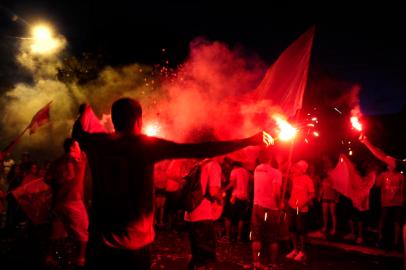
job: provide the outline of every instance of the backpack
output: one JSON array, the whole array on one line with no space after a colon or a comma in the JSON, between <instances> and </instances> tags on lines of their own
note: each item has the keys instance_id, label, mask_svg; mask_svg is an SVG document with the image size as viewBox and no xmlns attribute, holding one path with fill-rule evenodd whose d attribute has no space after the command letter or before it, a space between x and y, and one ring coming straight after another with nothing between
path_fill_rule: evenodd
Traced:
<instances>
[{"instance_id":1,"label":"backpack","mask_svg":"<svg viewBox=\"0 0 406 270\"><path fill-rule=\"evenodd\" d=\"M185 177L184 175L181 185L178 192L177 201L177 209L182 210L189 212L193 211L195 209L200 205L204 198L210 199L208 187L208 183L207 182L206 191L204 195L203 192L201 182L201 173L202 167L211 160L205 160L200 162L193 167Z\"/></svg>"}]
</instances>

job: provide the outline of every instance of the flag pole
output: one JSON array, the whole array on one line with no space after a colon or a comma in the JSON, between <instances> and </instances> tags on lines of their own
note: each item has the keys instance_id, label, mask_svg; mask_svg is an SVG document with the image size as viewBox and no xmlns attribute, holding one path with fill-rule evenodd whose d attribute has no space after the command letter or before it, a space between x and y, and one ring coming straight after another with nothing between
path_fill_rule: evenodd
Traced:
<instances>
[{"instance_id":1,"label":"flag pole","mask_svg":"<svg viewBox=\"0 0 406 270\"><path fill-rule=\"evenodd\" d=\"M5 147L2 151L2 153L5 153L6 155L11 153L14 148L18 143L27 130L29 129L30 125L28 125L18 136Z\"/></svg>"},{"instance_id":2,"label":"flag pole","mask_svg":"<svg viewBox=\"0 0 406 270\"><path fill-rule=\"evenodd\" d=\"M285 176L285 181L283 182L283 186L281 198L284 199L285 197L287 186L287 184L290 172L291 171L293 154L295 143L295 137L293 137L290 146L289 150L288 161ZM298 109L295 116L295 121L298 122L300 115L301 109Z\"/></svg>"}]
</instances>

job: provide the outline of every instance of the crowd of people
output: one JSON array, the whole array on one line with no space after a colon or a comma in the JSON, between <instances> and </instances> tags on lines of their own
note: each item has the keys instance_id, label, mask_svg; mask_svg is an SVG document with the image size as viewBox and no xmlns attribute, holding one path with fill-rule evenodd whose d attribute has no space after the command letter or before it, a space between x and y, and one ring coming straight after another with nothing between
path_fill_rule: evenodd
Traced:
<instances>
[{"instance_id":1,"label":"crowd of people","mask_svg":"<svg viewBox=\"0 0 406 270\"><path fill-rule=\"evenodd\" d=\"M377 235L376 243L382 247L403 249L402 232L404 213L404 163L386 154L370 143L364 135L360 136L360 141L386 168L380 168L379 162L369 162L358 167L358 172L369 193L367 208L360 208L335 188L331 174L340 156L324 156L317 160L295 160L291 162L272 147L273 140L265 131L244 139L228 141L211 141L182 144L141 134L142 126L142 108L136 100L122 97L112 105L112 117L115 133L95 133L87 128L89 106L82 107L80 115L73 127L72 138L67 138L63 146L65 154L56 160L39 166L28 153L24 153L19 163L7 158L6 152L1 154L2 176L0 190L0 207L3 228L14 228L30 222L12 191L40 178L51 189L49 247L45 261L48 266L56 267L58 262L54 258L57 240L69 237L75 242L74 266L79 268L98 269L151 269L150 245L154 242L155 230L185 230L189 235L191 255L189 269L215 269L217 241L234 242L252 241L252 269L261 269L267 265L272 269L277 269L281 256L300 262L307 262L308 232L329 239L341 239L362 245L366 240L367 232L376 227ZM185 185L185 177L197 168L201 198L194 207L186 210L180 206L180 193ZM248 146L257 146L261 149L254 165L243 160L233 160L227 154ZM90 186L90 199L85 198L85 186ZM91 177L85 176L86 165L91 173ZM378 217L375 226L373 216Z\"/></svg>"}]
</instances>

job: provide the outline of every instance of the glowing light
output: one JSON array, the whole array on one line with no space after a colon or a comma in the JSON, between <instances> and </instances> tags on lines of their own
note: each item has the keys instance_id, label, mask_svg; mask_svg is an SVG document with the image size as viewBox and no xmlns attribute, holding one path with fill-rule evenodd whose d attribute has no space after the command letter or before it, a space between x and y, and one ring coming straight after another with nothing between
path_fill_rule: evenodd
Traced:
<instances>
[{"instance_id":1,"label":"glowing light","mask_svg":"<svg viewBox=\"0 0 406 270\"><path fill-rule=\"evenodd\" d=\"M309 142L307 138L305 138L305 141L308 145Z\"/></svg>"},{"instance_id":2,"label":"glowing light","mask_svg":"<svg viewBox=\"0 0 406 270\"><path fill-rule=\"evenodd\" d=\"M37 25L32 28L32 39L31 50L33 53L40 54L49 54L53 52L57 49L62 45L62 42L56 38L55 38L52 30L49 26L43 25Z\"/></svg>"},{"instance_id":3,"label":"glowing light","mask_svg":"<svg viewBox=\"0 0 406 270\"><path fill-rule=\"evenodd\" d=\"M298 131L298 130L285 120L277 116L273 116L274 120L275 120L279 130L278 138L282 141L288 141L294 138L296 135Z\"/></svg>"},{"instance_id":4,"label":"glowing light","mask_svg":"<svg viewBox=\"0 0 406 270\"><path fill-rule=\"evenodd\" d=\"M264 221L267 221L267 216L268 216L267 212L265 212L264 219Z\"/></svg>"},{"instance_id":5,"label":"glowing light","mask_svg":"<svg viewBox=\"0 0 406 270\"><path fill-rule=\"evenodd\" d=\"M150 124L145 127L145 131L144 131L147 136L156 136L158 133L160 129L160 126L156 123L152 123L154 124Z\"/></svg>"},{"instance_id":6,"label":"glowing light","mask_svg":"<svg viewBox=\"0 0 406 270\"><path fill-rule=\"evenodd\" d=\"M353 155L353 151L351 150L349 150L349 156L352 156Z\"/></svg>"},{"instance_id":7,"label":"glowing light","mask_svg":"<svg viewBox=\"0 0 406 270\"><path fill-rule=\"evenodd\" d=\"M314 122L317 122L318 118L317 120L317 117L313 117L311 120Z\"/></svg>"},{"instance_id":8,"label":"glowing light","mask_svg":"<svg viewBox=\"0 0 406 270\"><path fill-rule=\"evenodd\" d=\"M314 131L313 134L315 137L319 137L320 136L318 132L316 131Z\"/></svg>"},{"instance_id":9,"label":"glowing light","mask_svg":"<svg viewBox=\"0 0 406 270\"><path fill-rule=\"evenodd\" d=\"M339 114L343 114L342 113L338 108L334 107L335 112L336 110Z\"/></svg>"},{"instance_id":10,"label":"glowing light","mask_svg":"<svg viewBox=\"0 0 406 270\"><path fill-rule=\"evenodd\" d=\"M360 122L358 117L356 116L352 116L350 119L352 126L352 127L358 131L362 131L362 124Z\"/></svg>"},{"instance_id":11,"label":"glowing light","mask_svg":"<svg viewBox=\"0 0 406 270\"><path fill-rule=\"evenodd\" d=\"M344 160L343 158L340 158L340 161L341 163L345 161Z\"/></svg>"}]
</instances>

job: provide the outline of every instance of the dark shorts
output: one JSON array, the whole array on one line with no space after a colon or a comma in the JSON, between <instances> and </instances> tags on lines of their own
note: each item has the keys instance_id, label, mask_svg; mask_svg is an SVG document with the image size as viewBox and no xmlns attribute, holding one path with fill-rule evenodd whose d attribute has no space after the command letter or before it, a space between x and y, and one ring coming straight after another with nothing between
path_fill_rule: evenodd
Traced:
<instances>
[{"instance_id":1,"label":"dark shorts","mask_svg":"<svg viewBox=\"0 0 406 270\"><path fill-rule=\"evenodd\" d=\"M351 214L351 220L355 221L356 222L365 222L367 220L368 216L368 211L361 211L354 207L353 208Z\"/></svg>"},{"instance_id":2,"label":"dark shorts","mask_svg":"<svg viewBox=\"0 0 406 270\"><path fill-rule=\"evenodd\" d=\"M233 211L232 206L230 202L231 195L228 191L224 199L224 207L222 215L223 217L228 219L232 219L233 215Z\"/></svg>"},{"instance_id":3,"label":"dark shorts","mask_svg":"<svg viewBox=\"0 0 406 270\"><path fill-rule=\"evenodd\" d=\"M168 213L174 213L176 212L178 208L179 194L178 192L166 192L166 196L165 211Z\"/></svg>"},{"instance_id":4,"label":"dark shorts","mask_svg":"<svg viewBox=\"0 0 406 270\"><path fill-rule=\"evenodd\" d=\"M189 269L195 269L192 267L199 267L208 265L214 263L216 260L216 235L213 221L200 221L198 222L187 222L188 226L189 235L192 257L189 267Z\"/></svg>"},{"instance_id":5,"label":"dark shorts","mask_svg":"<svg viewBox=\"0 0 406 270\"><path fill-rule=\"evenodd\" d=\"M245 221L249 220L249 201L247 200L242 200L236 199L234 203L230 205L232 213L232 217L234 221L238 221L241 220Z\"/></svg>"},{"instance_id":6,"label":"dark shorts","mask_svg":"<svg viewBox=\"0 0 406 270\"><path fill-rule=\"evenodd\" d=\"M88 258L89 268L87 269L94 270L107 269L134 270L132 269L149 270L151 267L151 255L149 246L139 249L135 250L119 249L111 248L101 244L97 246L90 246L89 249L92 249L91 253Z\"/></svg>"},{"instance_id":7,"label":"dark shorts","mask_svg":"<svg viewBox=\"0 0 406 270\"><path fill-rule=\"evenodd\" d=\"M278 239L280 223L281 213L279 210L272 210L262 207L258 205L254 205L252 214L251 225L251 240L257 242L272 243L277 241Z\"/></svg>"},{"instance_id":8,"label":"dark shorts","mask_svg":"<svg viewBox=\"0 0 406 270\"><path fill-rule=\"evenodd\" d=\"M382 207L381 210L381 216L382 220L395 222L400 224L403 223L403 218L404 220L403 213L404 209L400 206L392 206L390 207Z\"/></svg>"},{"instance_id":9,"label":"dark shorts","mask_svg":"<svg viewBox=\"0 0 406 270\"><path fill-rule=\"evenodd\" d=\"M299 212L299 214L297 214L297 210L289 207L288 212L289 232L301 235L305 235L306 234L308 230L307 221L307 217L308 213L306 212Z\"/></svg>"},{"instance_id":10,"label":"dark shorts","mask_svg":"<svg viewBox=\"0 0 406 270\"><path fill-rule=\"evenodd\" d=\"M157 197L160 196L166 197L167 194L166 189L157 188L156 190L155 188L155 194Z\"/></svg>"}]
</instances>

